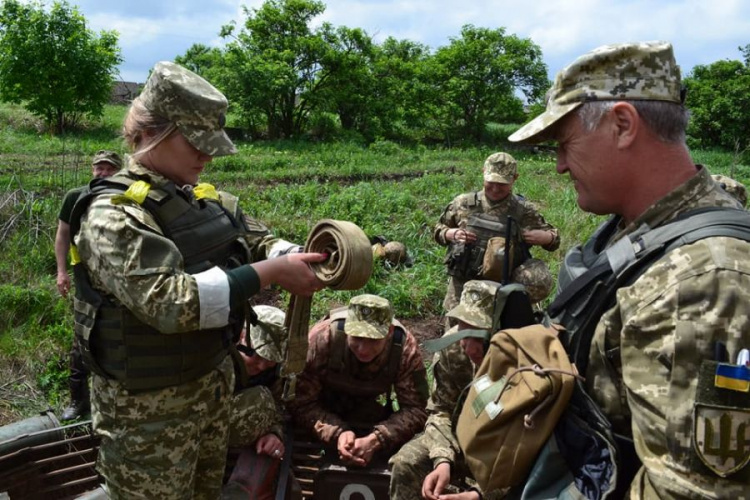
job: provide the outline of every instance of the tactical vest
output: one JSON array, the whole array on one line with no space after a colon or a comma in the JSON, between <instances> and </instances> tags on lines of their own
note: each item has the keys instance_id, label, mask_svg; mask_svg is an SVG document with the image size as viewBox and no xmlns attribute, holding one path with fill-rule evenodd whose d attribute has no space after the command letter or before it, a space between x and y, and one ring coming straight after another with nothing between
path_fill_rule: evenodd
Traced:
<instances>
[{"instance_id":1,"label":"tactical vest","mask_svg":"<svg viewBox=\"0 0 750 500\"><path fill-rule=\"evenodd\" d=\"M509 269L509 274L530 256L528 248L522 241L518 224L522 216L520 209L512 209L507 215L499 216L483 213L473 213L469 215L465 229L477 235L477 240L469 245L463 242L455 242L450 245L445 260L448 274L462 280L482 279L482 268L489 240L498 237L508 238L508 217L512 218L514 224L510 231L511 241L509 246L511 253L509 257L513 263L513 269ZM479 206L479 191L468 195L467 206L472 209ZM509 276L504 278L508 280Z\"/></svg>"},{"instance_id":2,"label":"tactical vest","mask_svg":"<svg viewBox=\"0 0 750 500\"><path fill-rule=\"evenodd\" d=\"M573 249L566 259L565 269L568 274L559 278L563 288L548 309L549 316L556 323L562 324L567 331L566 348L579 373L585 376L591 344L597 326L603 314L614 306L616 291L635 282L651 265L674 249L711 237L729 237L750 241L750 216L747 211L727 208L711 207L690 211L662 226L652 229L645 225L606 248L607 243L618 228L621 219L615 216L602 225L584 246ZM557 429L568 436L558 435L558 441L563 442L566 437L581 442L580 434L583 428L590 441L597 443L598 451L590 454L602 458L602 463L590 467L599 471L596 478L584 478L581 482L601 485L601 495L595 498L623 498L640 465L631 437L615 434L609 421L587 392L583 384L578 380L568 410ZM617 484L608 484L602 479L609 462L617 465ZM619 357L619 346L604 346L605 351ZM621 365L618 358L613 365ZM585 453L578 449L577 454Z\"/></svg>"},{"instance_id":3,"label":"tactical vest","mask_svg":"<svg viewBox=\"0 0 750 500\"><path fill-rule=\"evenodd\" d=\"M346 315L346 307L331 312L331 347L326 376L322 384L321 399L324 407L348 421L354 428L356 424L371 426L385 419L392 411L392 402L390 398L393 385L397 382L405 337L405 329L398 321L393 320L394 330L390 344L386 348L389 360L376 372L365 372L354 354L347 348L344 327ZM382 405L376 400L382 394L386 394L386 406Z\"/></svg>"},{"instance_id":4,"label":"tactical vest","mask_svg":"<svg viewBox=\"0 0 750 500\"><path fill-rule=\"evenodd\" d=\"M102 376L118 380L129 391L152 390L182 384L198 378L212 371L226 356L242 326L243 318L230 318L230 322L226 327L173 334L164 334L138 319L131 311L95 290L83 265L76 265L73 272L76 284L75 311L75 331L84 359L92 371ZM207 198L192 203L189 195L170 183L165 186L150 189L146 197L140 204L154 217L165 237L174 242L183 257L186 273L195 274L216 266L231 267L246 263L247 255L239 239L245 227L216 200ZM106 179L97 179L90 184L89 191L80 197L74 207L71 219L71 239L80 229L81 218L94 198L106 194L122 195L138 180L126 174L118 174Z\"/></svg>"}]
</instances>

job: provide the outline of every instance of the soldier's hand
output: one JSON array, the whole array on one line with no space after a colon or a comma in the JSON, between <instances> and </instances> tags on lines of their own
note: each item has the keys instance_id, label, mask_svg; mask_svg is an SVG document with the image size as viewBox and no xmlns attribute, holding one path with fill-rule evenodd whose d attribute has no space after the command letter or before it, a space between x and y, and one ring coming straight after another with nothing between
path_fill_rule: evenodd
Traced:
<instances>
[{"instance_id":1,"label":"soldier's hand","mask_svg":"<svg viewBox=\"0 0 750 500\"><path fill-rule=\"evenodd\" d=\"M380 447L380 442L375 434L372 433L364 437L356 439L353 446L352 453L356 458L360 459L357 463L357 465L366 466L372 459L375 453Z\"/></svg>"},{"instance_id":2,"label":"soldier's hand","mask_svg":"<svg viewBox=\"0 0 750 500\"><path fill-rule=\"evenodd\" d=\"M337 443L337 448L341 461L356 463L354 459L358 459L352 453L356 436L353 431L344 431L339 436Z\"/></svg>"},{"instance_id":3,"label":"soldier's hand","mask_svg":"<svg viewBox=\"0 0 750 500\"><path fill-rule=\"evenodd\" d=\"M283 442L273 433L269 433L259 438L256 442L256 453L260 455L263 454L270 456L275 459L282 459L285 449Z\"/></svg>"},{"instance_id":4,"label":"soldier's hand","mask_svg":"<svg viewBox=\"0 0 750 500\"><path fill-rule=\"evenodd\" d=\"M317 277L310 268L309 264L315 262L323 262L328 258L326 254L320 253L293 253L251 264L260 278L262 288L274 282L294 295L308 296L324 288L324 284Z\"/></svg>"},{"instance_id":5,"label":"soldier's hand","mask_svg":"<svg viewBox=\"0 0 750 500\"><path fill-rule=\"evenodd\" d=\"M477 241L477 236L475 233L459 228L450 228L445 234L445 239L449 241L456 242L460 242L473 243Z\"/></svg>"},{"instance_id":6,"label":"soldier's hand","mask_svg":"<svg viewBox=\"0 0 750 500\"><path fill-rule=\"evenodd\" d=\"M554 234L550 231L536 229L538 230L524 230L522 233L522 237L525 243L530 245L534 245L545 246L551 244L554 240Z\"/></svg>"},{"instance_id":7,"label":"soldier's hand","mask_svg":"<svg viewBox=\"0 0 750 500\"><path fill-rule=\"evenodd\" d=\"M446 462L441 463L429 474L425 478L422 485L422 495L424 499L431 500L437 500L444 489L450 482L450 464Z\"/></svg>"},{"instance_id":8,"label":"soldier's hand","mask_svg":"<svg viewBox=\"0 0 750 500\"><path fill-rule=\"evenodd\" d=\"M57 288L60 294L64 297L66 297L70 289L71 282L69 274L65 271L63 272L57 272Z\"/></svg>"}]
</instances>

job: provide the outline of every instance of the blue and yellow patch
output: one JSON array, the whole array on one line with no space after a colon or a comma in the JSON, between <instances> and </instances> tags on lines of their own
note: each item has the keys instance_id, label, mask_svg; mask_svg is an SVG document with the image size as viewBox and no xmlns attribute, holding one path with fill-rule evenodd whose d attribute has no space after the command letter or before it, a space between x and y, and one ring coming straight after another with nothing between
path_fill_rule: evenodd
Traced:
<instances>
[{"instance_id":1,"label":"blue and yellow patch","mask_svg":"<svg viewBox=\"0 0 750 500\"><path fill-rule=\"evenodd\" d=\"M720 388L743 392L750 392L750 368L744 365L736 365L724 363L717 364L714 380L714 385Z\"/></svg>"}]
</instances>

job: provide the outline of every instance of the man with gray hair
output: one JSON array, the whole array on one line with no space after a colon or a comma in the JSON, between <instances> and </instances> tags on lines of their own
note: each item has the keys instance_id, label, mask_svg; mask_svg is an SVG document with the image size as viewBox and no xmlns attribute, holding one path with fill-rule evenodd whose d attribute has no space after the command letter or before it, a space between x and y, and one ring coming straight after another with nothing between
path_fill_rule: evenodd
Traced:
<instances>
[{"instance_id":1,"label":"man with gray hair","mask_svg":"<svg viewBox=\"0 0 750 500\"><path fill-rule=\"evenodd\" d=\"M558 488L581 489L591 479L601 498L742 498L750 491L750 400L747 396L750 374L740 354L747 345L750 310L750 245L747 234L748 218L739 203L715 184L706 168L694 164L684 140L688 117L672 46L664 41L603 46L582 56L559 73L548 96L546 111L509 137L514 142L536 143L551 140L557 143L557 173L571 175L579 206L589 213L614 215L585 243L571 249L560 272L557 297L547 312L570 331L577 366L586 380L573 399L569 413L588 406L589 411L577 413L608 437L619 481L605 473L583 479L575 474L584 454L564 463L572 472ZM571 458L572 440L558 432L565 429L559 423L555 436L564 456ZM551 463L541 453L536 465L552 481ZM534 490L529 479L523 492L527 498ZM629 440L635 452L631 460L626 457ZM602 411L597 425L596 419L594 404ZM540 478L534 469L529 478Z\"/></svg>"}]
</instances>

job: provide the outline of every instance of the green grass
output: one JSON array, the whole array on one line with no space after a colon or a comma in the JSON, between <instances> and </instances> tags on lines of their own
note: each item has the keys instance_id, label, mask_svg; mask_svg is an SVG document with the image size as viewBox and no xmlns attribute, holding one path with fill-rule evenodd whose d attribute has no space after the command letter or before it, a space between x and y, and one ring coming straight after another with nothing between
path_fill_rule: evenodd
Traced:
<instances>
[{"instance_id":1,"label":"green grass","mask_svg":"<svg viewBox=\"0 0 750 500\"><path fill-rule=\"evenodd\" d=\"M439 315L447 277L442 263L446 250L432 241L432 229L444 207L456 194L482 188L481 167L485 158L496 150L488 147L466 148L403 147L385 140L367 146L351 143L239 142L239 155L216 159L208 167L202 180L239 196L245 212L267 224L277 235L302 244L315 222L325 218L349 220L358 224L369 236L379 235L405 243L414 263L412 267L388 269L379 264L362 292L325 291L314 296L312 319L320 317L330 307L345 304L354 293L376 293L390 299L399 318L421 318ZM101 119L84 125L84 129L56 137L39 131L38 123L18 106L0 106L0 280L0 377L8 382L0 382L0 425L51 406L58 409L66 402L67 355L72 337L72 303L56 294L53 244L60 201L66 190L89 181L89 160L96 150L105 148L123 151L117 133L126 108L110 105ZM555 275L567 248L585 240L603 218L585 214L576 207L576 195L566 176L556 175L551 153L509 149L519 162L520 177L514 190L535 202L548 221L561 230L561 249L551 253L535 248L533 254L547 261ZM708 166L713 173L731 174L746 183L750 182L750 166L738 163L733 154L716 151L696 151L695 160ZM516 126L494 126L498 135Z\"/></svg>"}]
</instances>

